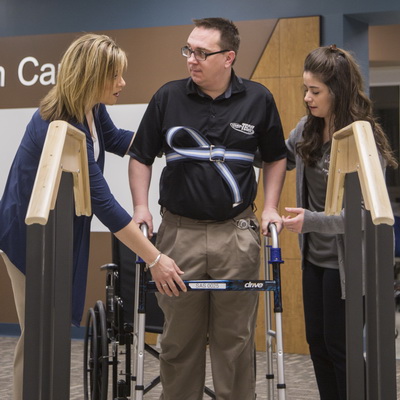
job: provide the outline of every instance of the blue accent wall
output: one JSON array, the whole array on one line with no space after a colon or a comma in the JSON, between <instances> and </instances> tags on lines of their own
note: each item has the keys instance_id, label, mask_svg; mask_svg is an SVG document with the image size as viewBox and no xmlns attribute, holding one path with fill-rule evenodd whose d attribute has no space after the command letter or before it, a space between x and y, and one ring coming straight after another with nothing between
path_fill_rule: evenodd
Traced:
<instances>
[{"instance_id":1,"label":"blue accent wall","mask_svg":"<svg viewBox=\"0 0 400 400\"><path fill-rule=\"evenodd\" d=\"M116 0L112 1L98 0L0 0L0 36L12 36L95 31L119 29L187 25L191 24L193 18L220 16L236 21L297 17L306 16L321 16L321 45L336 43L340 47L354 51L368 81L368 25L400 24L400 0L394 0L246 0L167 0Z\"/></svg>"},{"instance_id":2,"label":"blue accent wall","mask_svg":"<svg viewBox=\"0 0 400 400\"><path fill-rule=\"evenodd\" d=\"M180 25L191 24L192 18L215 16L221 16L237 21L321 15L323 23L323 40L331 41L340 31L344 15L375 25L395 24L400 23L400 2L396 0L285 0L195 0L110 0L0 0L0 36L9 36L102 30Z\"/></svg>"}]
</instances>

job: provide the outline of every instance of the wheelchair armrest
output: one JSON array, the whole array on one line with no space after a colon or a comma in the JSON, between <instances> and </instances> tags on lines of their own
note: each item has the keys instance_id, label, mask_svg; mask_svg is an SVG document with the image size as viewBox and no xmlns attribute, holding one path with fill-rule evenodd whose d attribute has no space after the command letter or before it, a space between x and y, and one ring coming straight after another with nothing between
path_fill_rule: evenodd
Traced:
<instances>
[{"instance_id":1,"label":"wheelchair armrest","mask_svg":"<svg viewBox=\"0 0 400 400\"><path fill-rule=\"evenodd\" d=\"M113 263L109 263L107 264L106 264L100 267L101 270L110 270L114 271L119 269L119 266Z\"/></svg>"}]
</instances>

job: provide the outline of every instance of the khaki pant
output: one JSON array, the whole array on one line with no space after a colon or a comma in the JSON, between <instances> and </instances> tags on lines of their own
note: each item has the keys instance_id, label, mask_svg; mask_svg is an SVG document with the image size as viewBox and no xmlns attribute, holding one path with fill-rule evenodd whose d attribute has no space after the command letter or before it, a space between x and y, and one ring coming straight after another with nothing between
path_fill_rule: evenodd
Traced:
<instances>
[{"instance_id":1,"label":"khaki pant","mask_svg":"<svg viewBox=\"0 0 400 400\"><path fill-rule=\"evenodd\" d=\"M16 309L21 330L21 335L17 343L14 354L14 369L13 392L13 400L22 400L23 382L23 364L24 342L24 338L25 294L25 275L16 268L11 262L5 253L0 251L0 254L3 258L11 281Z\"/></svg>"},{"instance_id":2,"label":"khaki pant","mask_svg":"<svg viewBox=\"0 0 400 400\"><path fill-rule=\"evenodd\" d=\"M253 400L255 396L255 381L254 336L258 302L258 292L236 292L201 291L188 293L172 298L158 294L158 300L165 316L165 324L161 342L160 366L163 389L161 400L202 400L205 380L205 359L207 343L209 343L214 388L217 400ZM257 230L251 228L249 222L258 228L258 223L252 211L247 210L234 219L221 222L198 221L174 215L166 211L157 236L157 247L176 261L178 266L185 272L181 279L258 279L260 259L260 238Z\"/></svg>"}]
</instances>

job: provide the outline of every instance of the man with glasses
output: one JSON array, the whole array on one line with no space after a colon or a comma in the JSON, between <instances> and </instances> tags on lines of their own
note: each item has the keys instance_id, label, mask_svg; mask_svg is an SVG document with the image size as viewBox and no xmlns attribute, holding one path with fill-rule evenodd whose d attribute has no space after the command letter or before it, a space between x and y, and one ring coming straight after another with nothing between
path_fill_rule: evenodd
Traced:
<instances>
[{"instance_id":1,"label":"man with glasses","mask_svg":"<svg viewBox=\"0 0 400 400\"><path fill-rule=\"evenodd\" d=\"M139 223L146 222L151 233L153 229L152 217L148 205L148 191L151 175L151 166L156 156L162 151L166 156L167 163L161 176L159 201L163 216L157 237L157 247L175 260L184 273L181 277L186 280L217 279L258 279L260 259L260 226L253 212L257 188L253 164L255 153L259 150L263 163L264 197L261 225L262 234L267 235L269 223L274 222L280 232L281 221L277 208L286 170L286 151L280 119L271 93L263 85L237 77L232 68L235 61L240 41L238 30L232 22L222 18L194 19L195 26L181 52L186 59L190 78L167 83L158 90L151 100L141 123L130 151L130 182L134 207L134 220ZM258 300L258 292L227 292L209 291L181 293L179 297L173 296L171 289L177 280L176 272L167 270L156 264L150 270L159 291L158 300L165 316L165 324L161 342L160 366L164 400L203 400L206 348L209 343L215 393L218 400L249 400L255 398L254 339Z\"/></svg>"}]
</instances>

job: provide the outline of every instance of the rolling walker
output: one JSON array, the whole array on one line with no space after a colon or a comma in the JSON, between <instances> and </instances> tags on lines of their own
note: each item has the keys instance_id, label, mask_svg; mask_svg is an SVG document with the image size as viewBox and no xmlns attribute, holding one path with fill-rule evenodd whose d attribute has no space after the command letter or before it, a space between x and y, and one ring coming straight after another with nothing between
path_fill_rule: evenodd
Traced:
<instances>
[{"instance_id":1,"label":"rolling walker","mask_svg":"<svg viewBox=\"0 0 400 400\"><path fill-rule=\"evenodd\" d=\"M115 263L100 267L107 271L106 286L106 305L99 301L88 313L84 345L84 400L108 400L108 367L112 366L112 400L142 400L144 395L160 382L160 377L155 378L146 386L144 380L144 360L146 351L158 358L158 352L145 343L146 319L146 294L157 292L155 282L148 279L149 275L145 272L146 264L140 257L136 256L133 324L123 322L123 300L120 296L119 283L119 268ZM282 306L280 268L282 262L276 226L272 223L269 227L271 238L264 238L264 280L189 280L184 282L188 291L263 291L265 299L265 322L267 399L275 400L273 361L273 344L274 340L277 366L277 400L286 400L286 387L284 375L283 343L282 334ZM204 393L211 398L216 398L212 390L206 387ZM271 314L272 302L275 316L275 330L272 329L272 318ZM141 229L144 235L148 237L147 225L142 225ZM124 355L124 360L119 360L120 355ZM133 354L131 354L131 346L133 346ZM125 370L120 369L123 364Z\"/></svg>"}]
</instances>

